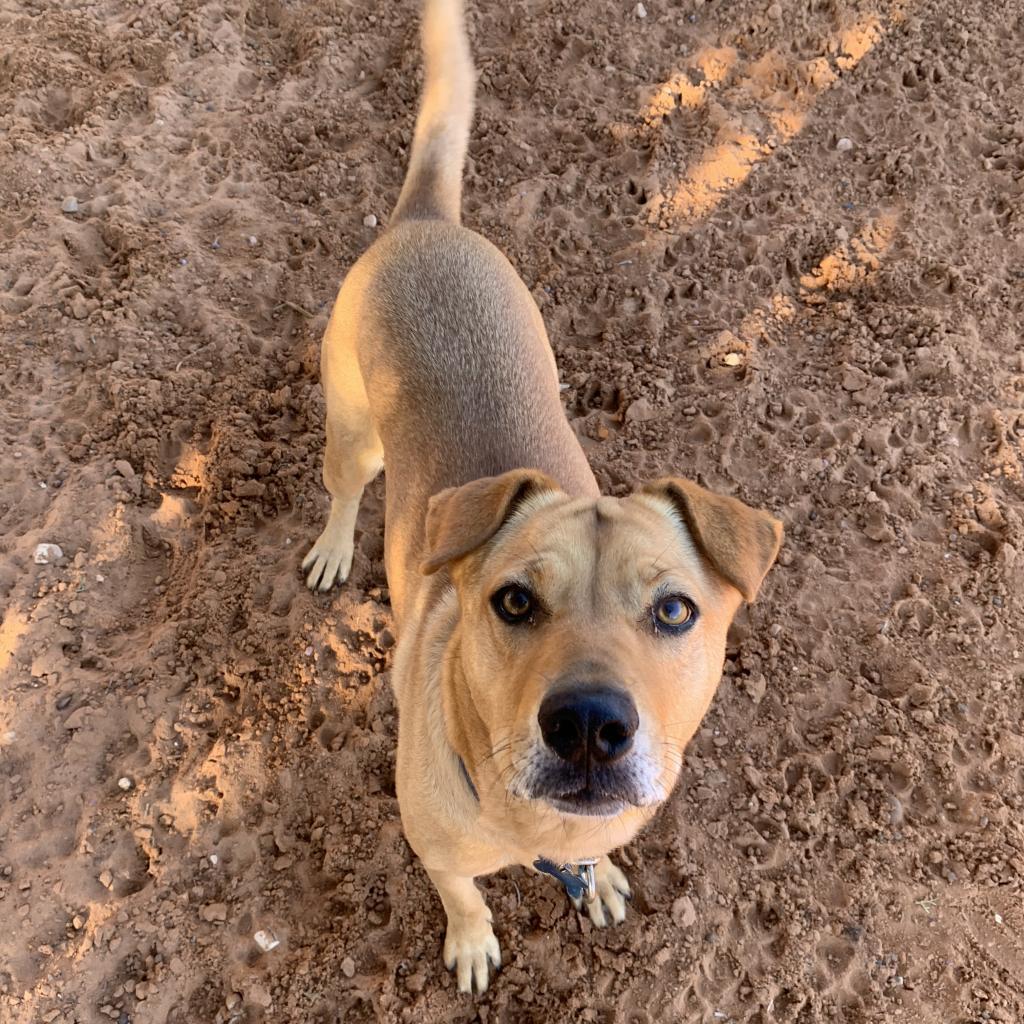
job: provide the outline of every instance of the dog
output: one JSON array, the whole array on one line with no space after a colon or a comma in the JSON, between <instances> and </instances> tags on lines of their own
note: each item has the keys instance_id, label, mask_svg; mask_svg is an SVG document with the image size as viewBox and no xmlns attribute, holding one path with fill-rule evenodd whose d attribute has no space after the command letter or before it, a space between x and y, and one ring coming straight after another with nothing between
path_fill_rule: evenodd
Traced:
<instances>
[{"instance_id":1,"label":"dog","mask_svg":"<svg viewBox=\"0 0 1024 1024\"><path fill-rule=\"evenodd\" d=\"M462 992L483 991L501 960L491 914L473 879L515 863L553 873L597 926L624 920L629 883L607 854L632 839L674 789L685 749L717 689L724 662L727 629L741 602L753 600L781 545L781 524L767 514L680 478L657 479L623 499L603 496L561 405L556 365L539 311L526 287L498 248L460 224L461 178L472 114L475 79L460 0L426 0L422 30L425 82L406 178L386 230L345 276L321 348L327 436L323 476L332 501L327 525L303 562L309 588L326 591L350 573L357 512L364 487L386 466L385 563L398 639L392 676L399 716L396 782L404 833L439 893L448 919L442 956Z\"/></svg>"}]
</instances>

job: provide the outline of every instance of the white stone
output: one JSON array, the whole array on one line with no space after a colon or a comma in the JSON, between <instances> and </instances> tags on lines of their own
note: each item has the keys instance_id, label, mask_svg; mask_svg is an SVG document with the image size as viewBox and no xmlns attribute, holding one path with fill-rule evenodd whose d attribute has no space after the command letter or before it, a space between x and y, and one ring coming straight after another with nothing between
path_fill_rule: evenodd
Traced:
<instances>
[{"instance_id":1,"label":"white stone","mask_svg":"<svg viewBox=\"0 0 1024 1024\"><path fill-rule=\"evenodd\" d=\"M60 546L52 543L39 543L34 550L33 559L36 564L44 565L62 558L64 553Z\"/></svg>"}]
</instances>

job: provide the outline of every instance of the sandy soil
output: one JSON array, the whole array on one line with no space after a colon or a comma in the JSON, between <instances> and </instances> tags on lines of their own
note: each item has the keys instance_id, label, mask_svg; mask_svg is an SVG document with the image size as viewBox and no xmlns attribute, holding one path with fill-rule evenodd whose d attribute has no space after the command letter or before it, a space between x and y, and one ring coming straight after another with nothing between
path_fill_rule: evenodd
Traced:
<instances>
[{"instance_id":1,"label":"sandy soil","mask_svg":"<svg viewBox=\"0 0 1024 1024\"><path fill-rule=\"evenodd\" d=\"M414 6L321 0L0 1L0 437L0 1017L5 1022L649 1022L1024 1021L1024 599L1024 119L1024 4L1019 0L646 0L645 18L628 2L475 3L469 21L482 79L467 185L466 220L506 250L539 300L563 371L566 407L608 492L672 470L775 510L789 538L762 600L734 628L724 681L670 805L625 855L637 895L625 926L595 933L548 880L513 870L484 882L508 966L479 1005L457 996L440 960L442 908L401 837L393 786L394 708L387 683L393 640L381 552L381 484L364 507L352 582L325 599L305 592L297 565L325 515L318 344L340 276L384 224L401 180L420 78ZM58 543L64 556L36 565L38 543ZM256 932L271 931L280 945L262 953Z\"/></svg>"}]
</instances>

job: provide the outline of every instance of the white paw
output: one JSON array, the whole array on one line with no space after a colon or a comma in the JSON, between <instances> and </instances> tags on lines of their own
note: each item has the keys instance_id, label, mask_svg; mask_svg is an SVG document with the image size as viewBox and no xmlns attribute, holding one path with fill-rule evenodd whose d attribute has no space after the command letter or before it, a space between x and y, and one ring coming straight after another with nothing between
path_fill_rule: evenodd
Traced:
<instances>
[{"instance_id":1,"label":"white paw","mask_svg":"<svg viewBox=\"0 0 1024 1024\"><path fill-rule=\"evenodd\" d=\"M340 531L333 530L329 524L302 562L302 568L309 571L306 578L306 585L312 590L329 591L335 582L342 583L348 578L353 559L354 547L351 533L347 537L338 535Z\"/></svg>"},{"instance_id":2,"label":"white paw","mask_svg":"<svg viewBox=\"0 0 1024 1024\"><path fill-rule=\"evenodd\" d=\"M483 993L488 986L490 965L497 970L501 965L500 948L489 920L482 916L455 920L449 919L444 946L444 962L447 969L455 971L459 992L472 993L475 987L477 993Z\"/></svg>"},{"instance_id":3,"label":"white paw","mask_svg":"<svg viewBox=\"0 0 1024 1024\"><path fill-rule=\"evenodd\" d=\"M626 901L630 894L629 884L623 872L607 858L603 858L595 867L597 887L597 893L593 901L586 905L586 909L595 927L604 927L611 923L618 924L624 921L626 913ZM573 901L576 910L583 911L583 900Z\"/></svg>"}]
</instances>

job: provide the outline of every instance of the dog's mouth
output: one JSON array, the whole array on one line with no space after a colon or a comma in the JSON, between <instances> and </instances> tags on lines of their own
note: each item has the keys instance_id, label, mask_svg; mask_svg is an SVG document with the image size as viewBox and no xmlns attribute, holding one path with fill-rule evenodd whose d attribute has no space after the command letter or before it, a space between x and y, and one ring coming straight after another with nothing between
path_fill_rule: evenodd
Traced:
<instances>
[{"instance_id":1,"label":"dog's mouth","mask_svg":"<svg viewBox=\"0 0 1024 1024\"><path fill-rule=\"evenodd\" d=\"M588 789L571 794L551 795L541 798L562 814L568 814L595 817L616 817L631 806L633 802L617 797L600 794Z\"/></svg>"},{"instance_id":2,"label":"dog's mouth","mask_svg":"<svg viewBox=\"0 0 1024 1024\"><path fill-rule=\"evenodd\" d=\"M631 771L605 768L587 771L550 770L541 772L528 793L531 798L544 801L561 813L597 817L614 817L632 806L640 806L652 802L646 795Z\"/></svg>"}]
</instances>

